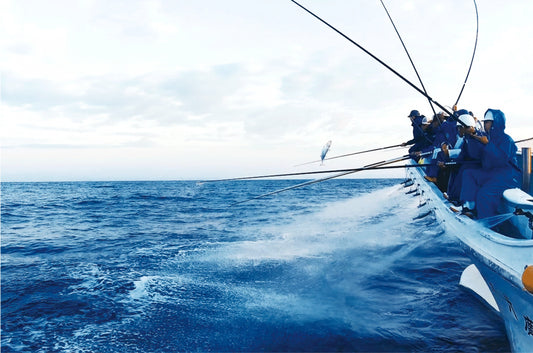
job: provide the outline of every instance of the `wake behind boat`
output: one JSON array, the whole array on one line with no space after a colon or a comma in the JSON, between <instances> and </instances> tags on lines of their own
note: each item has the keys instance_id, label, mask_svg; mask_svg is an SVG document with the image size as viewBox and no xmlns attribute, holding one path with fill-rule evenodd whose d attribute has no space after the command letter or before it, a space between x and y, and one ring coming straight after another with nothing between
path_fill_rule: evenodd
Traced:
<instances>
[{"instance_id":1,"label":"wake behind boat","mask_svg":"<svg viewBox=\"0 0 533 353\"><path fill-rule=\"evenodd\" d=\"M462 274L460 285L471 290L502 318L505 324L508 338L513 352L530 352L533 348L533 241L532 237L533 227L533 196L531 196L531 149L523 148L521 157L524 167L522 182L522 189L510 189L505 191L500 206L502 216L496 223L504 219L509 218L496 226L485 220L475 220L453 211L453 204L446 199L435 183L426 181L423 168L408 168L406 186L422 195L425 201L425 209L434 213L447 233L457 237L473 264L467 267ZM414 160L410 165L417 164Z\"/></svg>"},{"instance_id":2,"label":"wake behind boat","mask_svg":"<svg viewBox=\"0 0 533 353\"><path fill-rule=\"evenodd\" d=\"M503 319L512 350L516 352L529 352L533 350L533 197L531 193L531 149L523 150L521 156L525 167L520 169L513 160L517 150L513 139L505 133L505 115L500 110L490 109L484 114L483 125L477 135L476 128L480 122L475 120L474 114L464 109L457 110L458 103L468 78L477 47L477 34L470 66L458 97L450 111L447 106L440 104L429 95L385 5L381 2L389 17L418 77L421 87L416 85L352 39L295 0L291 0L296 5L360 49L427 99L433 112L434 121L447 126L439 131L430 129L431 121L414 109L409 116L413 129L413 139L402 144L372 149L326 158L327 148L322 152L321 161L399 146L412 145L408 154L394 159L373 163L360 168L275 174L217 180L211 181L221 181L329 173L339 173L333 175L262 194L233 204L239 204L324 181L363 171L390 168L406 168L408 176L405 186L412 189L408 192L426 199L420 204L429 212L434 212L446 232L458 238L472 262L463 272L460 284L474 292ZM436 170L452 164L470 164L481 164L478 171L474 168L462 174L456 173L450 200L445 197L437 185L439 174ZM422 159L422 165L414 162L401 166L391 166L390 164L411 158ZM521 189L513 189L516 184L515 175L524 170ZM479 187L488 185L481 198L476 198ZM433 167L434 173L425 174L422 167ZM432 155L430 163L424 165L424 157L428 154ZM457 205L452 201L462 205L462 210L454 209ZM465 195L456 195L458 190L466 191ZM500 210L495 210L501 197ZM474 0L478 28L477 5ZM475 215L480 216L481 220L472 220ZM435 106L443 110L437 114ZM446 177L446 186L451 178Z\"/></svg>"},{"instance_id":3,"label":"wake behind boat","mask_svg":"<svg viewBox=\"0 0 533 353\"><path fill-rule=\"evenodd\" d=\"M522 156L524 163L522 183L522 190L508 190L504 195L500 211L502 215L496 223L505 218L510 218L505 223L506 229L503 223L496 228L496 224L481 223L466 216L457 214L451 207L452 205L435 184L428 184L426 180L437 181L436 175L425 175L422 168L406 168L413 187L417 189L416 195L424 195L427 199L424 206L435 213L447 232L456 236L474 263L463 272L462 285L472 290L481 297L497 312L504 321L512 350L516 352L524 352L533 350L533 246L532 234L533 222L531 188L531 149L525 149ZM507 169L498 181L498 192L494 191L489 195L494 198L489 202L485 199L477 205L478 214L483 217L493 216L495 205L500 197L499 188L505 184L519 168L510 161L516 150L512 151L514 144L511 138L503 133L505 126L505 120L503 112L489 109L485 115L485 120L491 123L486 127L487 135L492 130L495 143L491 145L492 154L487 153L489 164L495 162L491 168L502 168L497 163L505 158L514 169L507 174ZM420 82L421 89L360 45L318 16L295 1L291 0L304 10L356 46L427 98L435 117L439 117L433 105L437 106L450 117L456 113L456 108L468 78L477 47L477 32L472 59L463 85L454 106L454 113L428 95L414 64L383 2L382 3L410 60ZM425 122L415 109L409 116L413 126L413 140L403 145L413 144L409 152L422 153L424 149L414 147L425 139L439 147L456 145L451 141L457 132L455 122L449 125L454 131L442 135L443 143L435 143L436 138L428 138L421 127ZM467 131L472 125L461 117L471 117L467 111L457 115L458 128ZM470 193L463 204L463 212L473 211L475 202ZM488 137L479 136L475 138L479 144L488 144ZM474 0L478 25L477 5ZM464 190L470 191L475 189L468 187ZM414 167L413 162L406 167ZM463 183L458 178L457 185ZM510 152L506 155L506 146Z\"/></svg>"}]
</instances>

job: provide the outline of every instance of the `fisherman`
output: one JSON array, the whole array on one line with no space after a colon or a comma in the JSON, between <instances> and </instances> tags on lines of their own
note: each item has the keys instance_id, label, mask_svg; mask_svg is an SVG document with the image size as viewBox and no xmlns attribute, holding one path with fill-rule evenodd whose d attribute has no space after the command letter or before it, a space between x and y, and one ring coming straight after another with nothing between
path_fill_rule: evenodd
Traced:
<instances>
[{"instance_id":1,"label":"fisherman","mask_svg":"<svg viewBox=\"0 0 533 353\"><path fill-rule=\"evenodd\" d=\"M422 124L424 116L420 115L419 110L413 110L409 113L408 118L410 118L413 129L413 139L410 140L402 144L402 146L405 146L413 144L414 145L410 147L409 152L410 154L414 152L420 151L421 144L423 144L427 142L431 142L431 140L428 141L423 128ZM417 158L414 154L412 158L418 161L418 156Z\"/></svg>"},{"instance_id":2,"label":"fisherman","mask_svg":"<svg viewBox=\"0 0 533 353\"><path fill-rule=\"evenodd\" d=\"M458 117L465 114L470 114L466 109L461 109L457 110L455 106L454 113L447 119L445 123L442 124L442 128L444 136L444 140L449 148L453 147L457 144L459 148L461 143L460 140L458 145L458 138L457 121Z\"/></svg>"},{"instance_id":3,"label":"fisherman","mask_svg":"<svg viewBox=\"0 0 533 353\"><path fill-rule=\"evenodd\" d=\"M420 138L409 150L412 158L418 161L422 152L426 152L432 149L432 143L434 139L434 133L432 127L432 121L423 115L422 114L422 119L420 127L423 133L423 138Z\"/></svg>"},{"instance_id":4,"label":"fisherman","mask_svg":"<svg viewBox=\"0 0 533 353\"><path fill-rule=\"evenodd\" d=\"M451 149L455 149L455 154L452 154L452 158L456 157L459 153L463 141L462 138L458 138L457 117L468 112L467 110L462 109L457 111L455 106L454 112L452 116L447 117L442 112L437 115L438 120L442 122L435 132L433 143L433 154L431 162L431 166L427 167L425 179L431 182L436 183L439 189L443 192L447 192L450 170L442 167L444 164L438 162L445 162L450 160L450 156L448 152Z\"/></svg>"},{"instance_id":5,"label":"fisherman","mask_svg":"<svg viewBox=\"0 0 533 353\"><path fill-rule=\"evenodd\" d=\"M410 145L414 143L420 139L423 134L423 130L421 128L422 118L418 110L413 110L409 113L408 117L411 121L413 137L412 139L402 144L404 146Z\"/></svg>"},{"instance_id":6,"label":"fisherman","mask_svg":"<svg viewBox=\"0 0 533 353\"><path fill-rule=\"evenodd\" d=\"M517 164L516 156L517 148L512 138L504 132L506 119L503 111L492 109L488 109L484 116L484 125L485 129L488 134L488 142L483 149L481 156L481 168L472 168L464 171L460 198L463 202L463 213L476 212L479 219L497 215L498 213L498 207L503 193L506 189L518 187L518 182L521 172ZM482 140L478 136L477 140Z\"/></svg>"},{"instance_id":7,"label":"fisherman","mask_svg":"<svg viewBox=\"0 0 533 353\"><path fill-rule=\"evenodd\" d=\"M420 153L433 151L433 155L430 159L431 166L426 167L426 180L437 183L439 171L441 171L437 165L436 161L437 154L441 151L440 146L445 140L445 136L442 128L442 124L446 121L444 113L441 112L434 115L430 126L432 137L433 143Z\"/></svg>"},{"instance_id":8,"label":"fisherman","mask_svg":"<svg viewBox=\"0 0 533 353\"><path fill-rule=\"evenodd\" d=\"M473 116L469 114L464 114L458 117L457 128L459 136L463 138L460 152L455 160L458 164L451 168L447 190L444 196L452 202L459 203L463 176L464 171L471 168L481 168L480 164L484 147L488 143L488 139L485 133L476 128L476 122Z\"/></svg>"},{"instance_id":9,"label":"fisherman","mask_svg":"<svg viewBox=\"0 0 533 353\"><path fill-rule=\"evenodd\" d=\"M433 150L433 143L435 136L436 131L438 131L440 123L437 117L431 120L426 117L422 114L423 120L422 118L421 128L424 134L424 138L419 142L415 143L410 150L412 150L411 155L413 159L419 158L422 152L428 152Z\"/></svg>"},{"instance_id":10,"label":"fisherman","mask_svg":"<svg viewBox=\"0 0 533 353\"><path fill-rule=\"evenodd\" d=\"M422 126L422 129L426 135L427 137L432 136L433 132L432 125L432 120L429 119L425 116L423 116L422 123L421 128Z\"/></svg>"}]
</instances>

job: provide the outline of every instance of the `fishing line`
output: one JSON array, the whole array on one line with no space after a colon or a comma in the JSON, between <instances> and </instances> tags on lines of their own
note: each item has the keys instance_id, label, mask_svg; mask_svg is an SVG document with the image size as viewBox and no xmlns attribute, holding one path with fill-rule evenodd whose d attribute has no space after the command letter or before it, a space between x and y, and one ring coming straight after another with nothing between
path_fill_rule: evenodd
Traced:
<instances>
[{"instance_id":1,"label":"fishing line","mask_svg":"<svg viewBox=\"0 0 533 353\"><path fill-rule=\"evenodd\" d=\"M391 166L382 166L389 163L382 163L381 166L371 167L366 167L354 169L334 170L342 173L337 174L323 178L309 181L288 187L270 192L253 197L242 201L236 202L230 205L230 207L250 201L272 195L302 187L325 181L347 175L362 171L369 170L397 169L400 168L418 168L430 166L432 164L415 164L411 165ZM325 173L330 173L335 171L320 171L316 172L308 173L306 174Z\"/></svg>"},{"instance_id":2,"label":"fishing line","mask_svg":"<svg viewBox=\"0 0 533 353\"><path fill-rule=\"evenodd\" d=\"M412 59L396 26L390 14L383 1L384 0L380 0L381 3L390 20L393 27L408 57L422 87L427 96L427 91L424 85L416 67ZM432 110L434 114L435 117L437 114L432 103L430 99L428 97L428 101Z\"/></svg>"},{"instance_id":3,"label":"fishing line","mask_svg":"<svg viewBox=\"0 0 533 353\"><path fill-rule=\"evenodd\" d=\"M510 212L512 213L509 213L498 215L493 216L477 220L480 224L488 228L492 228L500 224L513 217L514 213Z\"/></svg>"},{"instance_id":4,"label":"fishing line","mask_svg":"<svg viewBox=\"0 0 533 353\"><path fill-rule=\"evenodd\" d=\"M401 157L379 162L374 163L366 166L362 168L353 169L345 171L335 175L302 183L289 187L277 190L263 194L241 201L233 203L228 207L230 207L250 201L264 197L276 194L298 188L328 180L365 170L379 169L374 167L382 166L393 163L410 158L408 155ZM394 167L399 168L407 167L404 165L402 166L390 166L390 168ZM414 167L418 165L412 165ZM320 173L325 171L321 171Z\"/></svg>"},{"instance_id":5,"label":"fishing line","mask_svg":"<svg viewBox=\"0 0 533 353\"><path fill-rule=\"evenodd\" d=\"M359 168L341 169L316 171L300 172L287 173L253 176L239 177L223 179L209 180L202 181L201 183L212 182L234 181L239 180L245 180L278 177L293 176L311 174L316 174L338 172L343 172L361 170L365 170L381 165L405 160L410 158L410 155L406 155L389 160L382 161L373 163L363 167ZM399 167L405 167L403 166L396 166ZM429 154L428 152L424 154Z\"/></svg>"},{"instance_id":6,"label":"fishing line","mask_svg":"<svg viewBox=\"0 0 533 353\"><path fill-rule=\"evenodd\" d=\"M354 172L368 170L394 169L409 168L416 168L429 166L432 164L417 164L415 165L408 165L388 166L364 167L358 168L338 169L322 171L312 171L296 173L291 173L268 175L261 176L243 177L236 178L217 180L211 180L203 181L203 183L208 182L232 181L239 180L244 180L257 179L278 177L293 176L303 175L322 174L338 172ZM455 165L454 162L448 162L444 165Z\"/></svg>"},{"instance_id":7,"label":"fishing line","mask_svg":"<svg viewBox=\"0 0 533 353\"><path fill-rule=\"evenodd\" d=\"M422 87L425 94L428 94L416 67L409 53L399 32L390 14L383 1L384 0L380 0L381 3L390 20L392 25L395 30L400 41L405 51L414 70ZM422 135L426 141L432 144L433 142L426 134L419 125L414 125ZM437 116L437 114L432 103L428 97L428 101L433 112L433 116L440 120Z\"/></svg>"},{"instance_id":8,"label":"fishing line","mask_svg":"<svg viewBox=\"0 0 533 353\"><path fill-rule=\"evenodd\" d=\"M405 82L436 105L448 114L451 115L453 114L445 107L433 99L426 93L418 87L395 70L377 57L343 33L333 26L294 0L289 0L314 17L333 30L343 37L351 43L356 46L374 59L396 75Z\"/></svg>"},{"instance_id":9,"label":"fishing line","mask_svg":"<svg viewBox=\"0 0 533 353\"><path fill-rule=\"evenodd\" d=\"M362 167L356 168L339 169L327 170L313 171L297 172L276 174L272 174L252 176L237 177L231 178L206 180L198 181L196 185L203 185L204 183L233 181L246 180L271 178L293 176L317 174L322 174L340 172L355 172L367 170L392 169L425 167L432 165L431 163L408 165L384 166L384 165L405 160L410 159L412 155L405 155L393 159L376 162ZM464 164L475 164L480 162L478 161L452 161L444 163L444 165L449 166ZM423 157L434 153L431 151L422 153L418 156Z\"/></svg>"},{"instance_id":10,"label":"fishing line","mask_svg":"<svg viewBox=\"0 0 533 353\"><path fill-rule=\"evenodd\" d=\"M406 147L402 144L397 144L395 145L389 146L376 148L367 150L350 153L326 158L323 160L329 160L336 159L344 157L349 156L360 154L377 151L387 149L399 147ZM314 163L321 162L321 160L317 160L315 161L308 162L301 164L295 165L295 167L306 165Z\"/></svg>"},{"instance_id":11,"label":"fishing line","mask_svg":"<svg viewBox=\"0 0 533 353\"><path fill-rule=\"evenodd\" d=\"M476 52L478 40L479 24L479 20L477 4L475 0L473 0L475 6L476 18L476 24L477 22L476 29L476 36L474 48L469 68L466 77L456 101L454 105L457 106L466 84L469 77L469 76L472 66Z\"/></svg>"}]
</instances>

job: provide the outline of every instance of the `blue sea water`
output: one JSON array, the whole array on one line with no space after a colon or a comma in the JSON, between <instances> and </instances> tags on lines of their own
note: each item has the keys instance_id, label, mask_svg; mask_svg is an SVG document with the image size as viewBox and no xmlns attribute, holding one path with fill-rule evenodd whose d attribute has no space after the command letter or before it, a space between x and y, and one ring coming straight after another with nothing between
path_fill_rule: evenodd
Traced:
<instances>
[{"instance_id":1,"label":"blue sea water","mask_svg":"<svg viewBox=\"0 0 533 353\"><path fill-rule=\"evenodd\" d=\"M406 194L399 180L333 180L228 208L228 204L297 183L293 180L241 181L198 185L194 182L101 182L1 183L1 352L99 352L260 351L427 351L470 352L510 350L502 322L470 293L458 286L461 271L470 263L453 236L444 233L432 214L424 214L417 196Z\"/></svg>"}]
</instances>

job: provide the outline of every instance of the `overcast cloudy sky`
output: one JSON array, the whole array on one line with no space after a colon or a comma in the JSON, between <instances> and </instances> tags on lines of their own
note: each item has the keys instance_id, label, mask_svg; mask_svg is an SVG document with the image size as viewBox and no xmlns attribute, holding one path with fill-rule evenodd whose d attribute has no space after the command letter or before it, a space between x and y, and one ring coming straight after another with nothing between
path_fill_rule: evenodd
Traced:
<instances>
[{"instance_id":1,"label":"overcast cloudy sky","mask_svg":"<svg viewBox=\"0 0 533 353\"><path fill-rule=\"evenodd\" d=\"M431 113L427 100L367 55L288 0L178 0L128 1L98 0L60 1L0 0L1 121L1 178L6 181L199 179L303 170L292 165L318 158L323 144L332 139L331 156L408 141L411 131L406 115L414 107L429 115ZM507 132L516 140L533 137L533 115L530 104L533 91L533 45L533 1L478 0L480 24L478 49L470 77L459 105L481 116L488 107L502 109L508 117ZM431 97L447 107L455 102L467 71L474 45L476 25L474 4L471 0L385 1ZM417 79L379 0L300 0L307 6L416 84ZM404 154L404 149L332 161L326 167L354 167Z\"/></svg>"}]
</instances>

